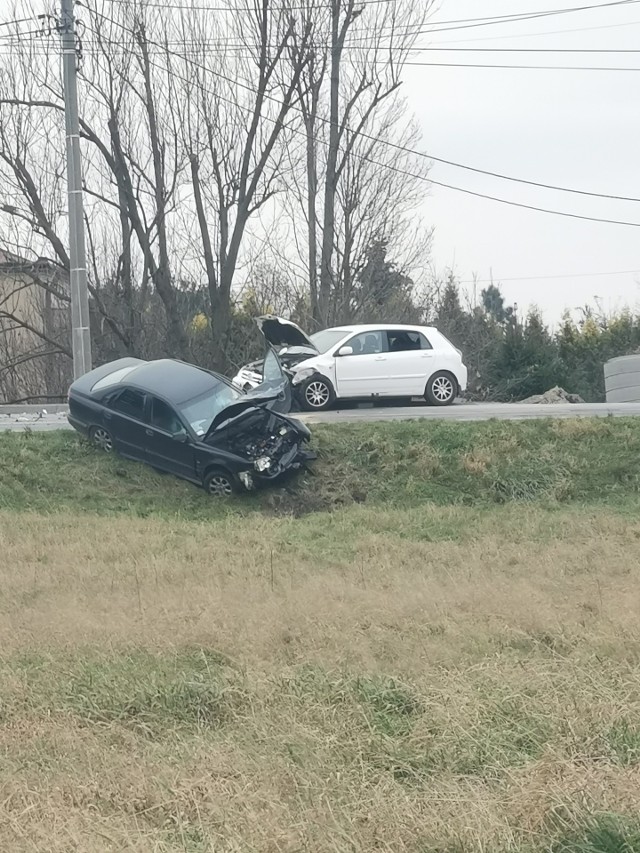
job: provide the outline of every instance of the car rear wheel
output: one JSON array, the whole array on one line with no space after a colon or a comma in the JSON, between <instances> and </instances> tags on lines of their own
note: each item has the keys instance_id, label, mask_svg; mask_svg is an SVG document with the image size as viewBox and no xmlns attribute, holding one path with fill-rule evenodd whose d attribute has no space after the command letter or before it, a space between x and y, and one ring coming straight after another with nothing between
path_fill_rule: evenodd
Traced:
<instances>
[{"instance_id":1,"label":"car rear wheel","mask_svg":"<svg viewBox=\"0 0 640 853\"><path fill-rule=\"evenodd\" d=\"M222 469L212 469L204 476L203 486L208 495L217 498L227 498L232 496L238 489L238 484L235 478L228 472Z\"/></svg>"},{"instance_id":2,"label":"car rear wheel","mask_svg":"<svg viewBox=\"0 0 640 853\"><path fill-rule=\"evenodd\" d=\"M109 453L113 451L113 440L111 435L108 430L103 427L93 427L90 432L90 439L93 446L105 452Z\"/></svg>"},{"instance_id":3,"label":"car rear wheel","mask_svg":"<svg viewBox=\"0 0 640 853\"><path fill-rule=\"evenodd\" d=\"M303 384L301 390L301 402L304 409L308 411L321 411L330 407L333 403L335 399L335 392L330 382L323 377L312 377Z\"/></svg>"},{"instance_id":4,"label":"car rear wheel","mask_svg":"<svg viewBox=\"0 0 640 853\"><path fill-rule=\"evenodd\" d=\"M435 374L430 378L426 386L425 397L429 404L435 406L444 406L451 405L455 400L457 393L457 381L450 373L443 371Z\"/></svg>"}]
</instances>

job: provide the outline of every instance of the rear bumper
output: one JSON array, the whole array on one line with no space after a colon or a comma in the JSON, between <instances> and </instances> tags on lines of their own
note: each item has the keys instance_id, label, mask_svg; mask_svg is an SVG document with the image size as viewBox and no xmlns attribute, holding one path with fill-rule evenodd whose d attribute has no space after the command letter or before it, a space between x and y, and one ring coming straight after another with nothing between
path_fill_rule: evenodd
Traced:
<instances>
[{"instance_id":1,"label":"rear bumper","mask_svg":"<svg viewBox=\"0 0 640 853\"><path fill-rule=\"evenodd\" d=\"M463 393L467 390L468 378L468 371L465 365L462 364L461 368L458 372L458 376L457 376L459 388L459 393Z\"/></svg>"},{"instance_id":2,"label":"rear bumper","mask_svg":"<svg viewBox=\"0 0 640 853\"><path fill-rule=\"evenodd\" d=\"M89 430L88 426L84 423L80 421L72 415L68 413L67 418L70 425L78 432L83 436L88 437Z\"/></svg>"}]
</instances>

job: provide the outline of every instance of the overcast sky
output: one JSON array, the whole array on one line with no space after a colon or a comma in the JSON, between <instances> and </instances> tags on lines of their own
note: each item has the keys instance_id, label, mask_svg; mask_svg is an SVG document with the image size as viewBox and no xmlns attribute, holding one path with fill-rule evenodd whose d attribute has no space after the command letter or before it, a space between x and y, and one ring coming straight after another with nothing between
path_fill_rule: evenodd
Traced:
<instances>
[{"instance_id":1,"label":"overcast sky","mask_svg":"<svg viewBox=\"0 0 640 853\"><path fill-rule=\"evenodd\" d=\"M422 149L434 156L519 178L593 192L640 198L640 72L409 67L405 71L406 94L423 130ZM606 309L640 305L640 228L581 221L520 209L433 186L423 208L425 217L435 228L433 259L439 270L452 266L462 280L495 278L510 302L517 302L521 309L536 303L551 322L558 322L562 311L601 297ZM531 48L640 49L640 1L621 6L577 12L523 22L448 31L430 36L424 45L454 48ZM640 203L613 201L529 187L435 163L430 176L435 180L518 202L585 215L640 223ZM623 66L640 68L640 54L590 54L462 52L458 51L417 52L412 59L417 62L522 64L531 65ZM442 0L430 23L437 28L438 22L598 4L600 0Z\"/></svg>"}]
</instances>

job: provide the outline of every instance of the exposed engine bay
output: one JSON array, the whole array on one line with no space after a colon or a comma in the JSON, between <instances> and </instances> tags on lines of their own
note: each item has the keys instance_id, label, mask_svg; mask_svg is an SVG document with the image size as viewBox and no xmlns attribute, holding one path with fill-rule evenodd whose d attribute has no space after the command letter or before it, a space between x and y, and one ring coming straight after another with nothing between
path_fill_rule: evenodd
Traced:
<instances>
[{"instance_id":1,"label":"exposed engine bay","mask_svg":"<svg viewBox=\"0 0 640 853\"><path fill-rule=\"evenodd\" d=\"M301 448L311 434L303 424L260 407L247 410L219 426L206 440L207 444L247 460L257 476L268 479L275 477L289 469L299 469L307 461L315 458L315 454Z\"/></svg>"},{"instance_id":2,"label":"exposed engine bay","mask_svg":"<svg viewBox=\"0 0 640 853\"><path fill-rule=\"evenodd\" d=\"M301 362L306 360L314 355L314 351L307 348L299 347L292 347L281 350L278 354L279 361L285 370ZM247 364L244 369L253 372L262 377L263 365L263 360L261 359Z\"/></svg>"}]
</instances>

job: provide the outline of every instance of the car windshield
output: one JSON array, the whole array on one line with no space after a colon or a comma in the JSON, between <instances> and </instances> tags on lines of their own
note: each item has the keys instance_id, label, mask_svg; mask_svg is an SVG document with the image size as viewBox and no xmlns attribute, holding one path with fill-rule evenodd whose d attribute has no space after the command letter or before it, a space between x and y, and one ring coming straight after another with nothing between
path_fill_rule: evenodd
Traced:
<instances>
[{"instance_id":1,"label":"car windshield","mask_svg":"<svg viewBox=\"0 0 640 853\"><path fill-rule=\"evenodd\" d=\"M215 417L226 407L246 395L232 386L220 381L216 385L206 392L182 404L178 407L181 414L198 436L205 436Z\"/></svg>"},{"instance_id":2,"label":"car windshield","mask_svg":"<svg viewBox=\"0 0 640 853\"><path fill-rule=\"evenodd\" d=\"M339 343L347 334L347 330L339 330L327 329L314 334L310 338L320 354L323 354Z\"/></svg>"}]
</instances>

